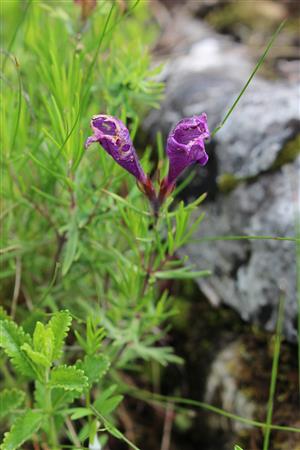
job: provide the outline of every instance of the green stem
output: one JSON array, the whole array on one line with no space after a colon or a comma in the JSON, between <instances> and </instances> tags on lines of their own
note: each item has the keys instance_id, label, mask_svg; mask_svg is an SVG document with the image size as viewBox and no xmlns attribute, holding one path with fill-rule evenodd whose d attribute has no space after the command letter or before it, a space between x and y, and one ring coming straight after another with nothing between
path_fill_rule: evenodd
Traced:
<instances>
[{"instance_id":1,"label":"green stem","mask_svg":"<svg viewBox=\"0 0 300 450\"><path fill-rule=\"evenodd\" d=\"M146 293L153 268L153 266L155 259L156 253L156 249L154 248L155 249L150 249L149 253L148 266L146 270L146 274L144 280L144 281L140 295L141 295L142 298ZM153 221L151 225L152 225L152 229L155 239L157 239L158 233L158 229L157 229L159 217L159 210L154 214L152 219Z\"/></svg>"},{"instance_id":2,"label":"green stem","mask_svg":"<svg viewBox=\"0 0 300 450\"><path fill-rule=\"evenodd\" d=\"M52 450L58 450L59 448L58 443L58 439L56 431L55 423L53 414L53 410L51 394L51 388L48 387L49 383L49 375L50 371L48 369L45 376L45 388L46 386L45 393L45 399L46 411L49 417L50 428L49 439L50 446Z\"/></svg>"},{"instance_id":3,"label":"green stem","mask_svg":"<svg viewBox=\"0 0 300 450\"><path fill-rule=\"evenodd\" d=\"M86 407L89 408L90 408L91 402L91 397L90 392L91 391L87 390L86 395ZM88 419L88 423L91 424L91 417L89 414Z\"/></svg>"}]
</instances>

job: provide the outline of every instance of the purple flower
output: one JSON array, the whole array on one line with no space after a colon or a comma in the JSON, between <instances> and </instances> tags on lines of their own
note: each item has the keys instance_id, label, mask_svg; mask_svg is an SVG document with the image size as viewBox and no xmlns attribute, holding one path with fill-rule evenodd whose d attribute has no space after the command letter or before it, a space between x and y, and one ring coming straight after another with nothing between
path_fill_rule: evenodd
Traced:
<instances>
[{"instance_id":1,"label":"purple flower","mask_svg":"<svg viewBox=\"0 0 300 450\"><path fill-rule=\"evenodd\" d=\"M134 176L137 180L138 187L148 198L152 205L155 217L158 217L159 209L165 200L175 187L177 177L190 165L197 162L204 167L208 160L208 155L206 154L204 140L210 137L210 133L208 129L206 113L204 113L199 116L195 116L181 120L170 133L168 137L166 150L169 161L169 171L167 176L161 181L159 192L157 193L150 178L144 172L140 164L128 130L121 120L109 115L102 114L93 116L91 123L91 127L93 131L93 135L86 140L85 147L88 148L93 142L98 142L113 159L122 167Z\"/></svg>"},{"instance_id":2,"label":"purple flower","mask_svg":"<svg viewBox=\"0 0 300 450\"><path fill-rule=\"evenodd\" d=\"M205 150L204 140L210 137L210 134L207 123L207 117L205 113L203 113L199 116L195 116L188 118L182 119L169 134L167 142L167 155L169 159L169 172L166 181L168 185L174 184L178 176L190 165L197 162L204 167L208 160L208 156Z\"/></svg>"},{"instance_id":3,"label":"purple flower","mask_svg":"<svg viewBox=\"0 0 300 450\"><path fill-rule=\"evenodd\" d=\"M101 114L92 117L91 126L94 134L87 139L85 143L85 148L88 148L93 142L98 142L115 161L121 166L135 177L142 186L148 185L150 181L140 165L136 152L131 141L129 131L122 121L112 116Z\"/></svg>"}]
</instances>

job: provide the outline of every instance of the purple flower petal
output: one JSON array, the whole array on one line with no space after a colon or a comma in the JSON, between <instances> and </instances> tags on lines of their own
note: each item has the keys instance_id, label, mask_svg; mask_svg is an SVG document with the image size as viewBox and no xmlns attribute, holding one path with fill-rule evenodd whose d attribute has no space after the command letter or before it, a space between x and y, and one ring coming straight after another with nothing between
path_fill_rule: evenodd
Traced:
<instances>
[{"instance_id":1,"label":"purple flower petal","mask_svg":"<svg viewBox=\"0 0 300 450\"><path fill-rule=\"evenodd\" d=\"M208 162L208 156L205 151L204 140L210 137L210 134L207 123L207 115L204 113L199 116L194 116L190 118L186 118L181 120L170 133L167 142L167 155L169 159L169 172L167 178L167 183L171 184L175 183L176 178L190 165L196 162L203 166Z\"/></svg>"},{"instance_id":2,"label":"purple flower petal","mask_svg":"<svg viewBox=\"0 0 300 450\"><path fill-rule=\"evenodd\" d=\"M131 141L129 131L123 123L122 121L112 116L102 114L93 116L91 123L91 127L94 133L93 135L86 140L85 147L87 148L94 142L98 142L115 161L126 170L134 176L135 176L140 183L145 184L148 178L141 167L135 150Z\"/></svg>"}]
</instances>

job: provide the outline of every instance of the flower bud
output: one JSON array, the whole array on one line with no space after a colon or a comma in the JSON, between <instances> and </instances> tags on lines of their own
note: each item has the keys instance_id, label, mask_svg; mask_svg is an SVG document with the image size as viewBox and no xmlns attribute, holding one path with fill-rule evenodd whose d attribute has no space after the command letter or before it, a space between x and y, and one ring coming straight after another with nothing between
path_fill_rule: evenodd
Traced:
<instances>
[{"instance_id":1,"label":"flower bud","mask_svg":"<svg viewBox=\"0 0 300 450\"><path fill-rule=\"evenodd\" d=\"M93 143L98 142L111 157L122 167L134 176L142 186L148 183L148 178L141 167L135 150L132 143L129 132L127 128L122 121L112 116L102 114L93 116L90 124L94 134L87 139L84 147L87 148Z\"/></svg>"}]
</instances>

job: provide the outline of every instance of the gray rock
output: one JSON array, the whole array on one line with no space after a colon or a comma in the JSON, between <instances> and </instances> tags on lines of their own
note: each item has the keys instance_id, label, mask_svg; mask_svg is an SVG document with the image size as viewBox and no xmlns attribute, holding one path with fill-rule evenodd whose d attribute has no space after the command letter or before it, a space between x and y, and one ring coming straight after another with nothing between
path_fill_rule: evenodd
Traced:
<instances>
[{"instance_id":1,"label":"gray rock","mask_svg":"<svg viewBox=\"0 0 300 450\"><path fill-rule=\"evenodd\" d=\"M214 361L211 366L208 378L206 383L205 398L206 402L212 404L219 404L225 410L244 418L254 420L258 408L254 400L241 389L239 385L238 374L243 370L241 366L241 359L240 355L244 350L242 341L236 340L228 345L223 350L216 354ZM217 430L232 431L236 434L250 428L247 424L241 422L224 420L224 416L211 416L209 426ZM233 448L234 442L232 442L231 448Z\"/></svg>"},{"instance_id":2,"label":"gray rock","mask_svg":"<svg viewBox=\"0 0 300 450\"><path fill-rule=\"evenodd\" d=\"M296 196L292 183L300 175L300 157L296 163L284 166L280 171L260 176L257 182L243 183L228 195L220 194L215 201L204 205L206 217L194 237L200 241L191 244L182 250L182 254L188 254L192 262L199 268L210 268L213 273L211 277L196 280L199 286L213 304L218 305L223 302L238 311L243 319L262 325L270 331L274 330L277 316L279 299L283 294L285 298L285 314L284 331L289 340L296 341L297 333L296 319L297 315L296 260L295 242L276 240L216 240L207 240L208 237L249 235L258 236L295 236L295 213L297 206L295 200Z\"/></svg>"},{"instance_id":3,"label":"gray rock","mask_svg":"<svg viewBox=\"0 0 300 450\"><path fill-rule=\"evenodd\" d=\"M199 175L186 193L186 197L193 197L208 189L208 202L202 207L207 214L195 237L201 239L210 236L246 235L295 236L295 213L300 211L294 184L300 181L300 166L299 159L274 171L274 163L278 161L285 144L294 138L299 129L299 84L286 80L271 81L256 77L224 127L217 133L208 149L210 153L210 163L205 170L197 168ZM283 291L286 298L285 321L284 327L287 338L292 341L296 341L296 324L297 310L295 244L287 241L257 240L224 241L218 240L188 245L182 252L189 255L198 269L210 268L214 274L209 278L196 280L200 287L213 304L225 303L238 311L243 319L259 323L271 331L275 326L279 299ZM183 55L181 46L170 59L163 76L166 82L166 97L160 110L151 114L144 125L155 135L159 129L166 136L172 125L182 117L207 112L210 130L220 123L250 74L254 64L244 47L209 30L199 22L201 41L190 42ZM224 174L230 174L241 181L233 191L226 195L218 190L218 178ZM210 186L204 184L208 178Z\"/></svg>"},{"instance_id":4,"label":"gray rock","mask_svg":"<svg viewBox=\"0 0 300 450\"><path fill-rule=\"evenodd\" d=\"M299 126L299 85L280 82L269 82L257 79L250 87L236 110L217 136L218 161L223 172L231 173L238 177L254 177L261 173L269 170L279 155L285 143L294 136Z\"/></svg>"}]
</instances>

